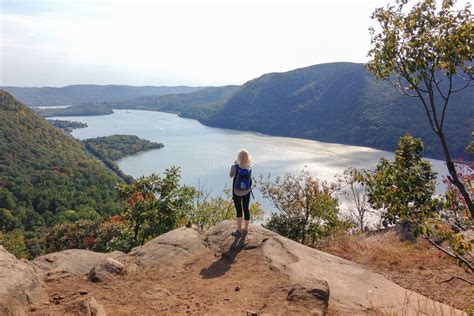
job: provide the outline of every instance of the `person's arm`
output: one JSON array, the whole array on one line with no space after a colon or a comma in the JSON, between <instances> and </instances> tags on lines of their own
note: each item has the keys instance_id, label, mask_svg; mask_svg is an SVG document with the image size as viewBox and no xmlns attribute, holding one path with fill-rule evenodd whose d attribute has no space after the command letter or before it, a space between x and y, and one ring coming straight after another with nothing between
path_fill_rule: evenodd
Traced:
<instances>
[{"instance_id":1,"label":"person's arm","mask_svg":"<svg viewBox=\"0 0 474 316\"><path fill-rule=\"evenodd\" d=\"M233 178L235 175L236 169L235 164L231 166L230 172L229 174L230 178Z\"/></svg>"}]
</instances>

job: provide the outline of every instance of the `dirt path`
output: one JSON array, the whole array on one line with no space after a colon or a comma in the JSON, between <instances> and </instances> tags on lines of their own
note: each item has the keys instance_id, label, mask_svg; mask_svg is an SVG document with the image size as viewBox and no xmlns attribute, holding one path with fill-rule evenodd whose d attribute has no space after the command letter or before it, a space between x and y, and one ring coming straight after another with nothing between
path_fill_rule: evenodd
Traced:
<instances>
[{"instance_id":1,"label":"dirt path","mask_svg":"<svg viewBox=\"0 0 474 316\"><path fill-rule=\"evenodd\" d=\"M58 315L79 313L81 302L93 296L109 315L150 314L226 314L247 315L251 312L274 314L309 314L310 310L306 307L288 302L286 298L291 286L288 279L282 274L271 270L259 248L232 252L220 257L211 253L200 256L195 260L188 263L179 271L155 270L141 271L114 279L104 284L94 284L84 278L73 277L47 282L49 298L56 296L65 298L57 300L58 304L50 303L42 306L33 312L34 315ZM87 291L86 295L80 295L78 291Z\"/></svg>"}]
</instances>

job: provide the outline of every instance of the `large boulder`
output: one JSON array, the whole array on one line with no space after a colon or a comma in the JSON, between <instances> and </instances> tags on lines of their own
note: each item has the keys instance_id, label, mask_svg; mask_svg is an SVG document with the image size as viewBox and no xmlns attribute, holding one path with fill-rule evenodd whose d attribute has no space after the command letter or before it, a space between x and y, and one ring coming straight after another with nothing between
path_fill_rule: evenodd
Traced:
<instances>
[{"instance_id":1,"label":"large boulder","mask_svg":"<svg viewBox=\"0 0 474 316\"><path fill-rule=\"evenodd\" d=\"M24 260L19 260L0 245L0 315L24 315L32 305L47 301L47 295L45 291L45 285L40 274L34 268L30 263Z\"/></svg>"},{"instance_id":2,"label":"large boulder","mask_svg":"<svg viewBox=\"0 0 474 316\"><path fill-rule=\"evenodd\" d=\"M204 242L202 236L197 229L183 227L164 234L148 242L142 246L134 248L129 254L129 258L133 258L142 268L177 269L190 259L194 258L198 255L209 251Z\"/></svg>"},{"instance_id":3,"label":"large boulder","mask_svg":"<svg viewBox=\"0 0 474 316\"><path fill-rule=\"evenodd\" d=\"M260 226L251 225L247 236L239 239L230 235L235 228L235 221L224 221L209 230L206 239L210 248L215 251L224 252L236 247L244 249L260 247L271 268L287 275L291 282L295 284L293 293L288 297L297 300L307 300L308 304L319 305L325 289L321 284L328 283L327 295L330 288L329 306L339 314L366 314L372 312L377 313L400 314L418 314L420 307L424 309L429 308L435 312L445 314L463 314L446 305L434 301L414 292L404 289L381 275L368 270L355 263L301 244L283 237Z\"/></svg>"},{"instance_id":4,"label":"large boulder","mask_svg":"<svg viewBox=\"0 0 474 316\"><path fill-rule=\"evenodd\" d=\"M127 256L123 253L118 251L110 253L100 253L87 250L77 249L71 249L40 256L33 260L33 264L45 275L46 280L50 280L70 276L81 276L86 275L100 262L108 257L113 258L119 258Z\"/></svg>"}]
</instances>

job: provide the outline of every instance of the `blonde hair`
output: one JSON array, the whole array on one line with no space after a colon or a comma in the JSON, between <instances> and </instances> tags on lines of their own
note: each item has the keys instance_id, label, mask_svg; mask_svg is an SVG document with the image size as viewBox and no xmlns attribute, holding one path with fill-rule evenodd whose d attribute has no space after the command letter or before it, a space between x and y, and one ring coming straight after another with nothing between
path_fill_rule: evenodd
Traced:
<instances>
[{"instance_id":1,"label":"blonde hair","mask_svg":"<svg viewBox=\"0 0 474 316\"><path fill-rule=\"evenodd\" d=\"M252 158L248 151L246 149L242 149L240 150L239 150L237 158L237 163L240 167L244 168L248 168L252 167Z\"/></svg>"}]
</instances>

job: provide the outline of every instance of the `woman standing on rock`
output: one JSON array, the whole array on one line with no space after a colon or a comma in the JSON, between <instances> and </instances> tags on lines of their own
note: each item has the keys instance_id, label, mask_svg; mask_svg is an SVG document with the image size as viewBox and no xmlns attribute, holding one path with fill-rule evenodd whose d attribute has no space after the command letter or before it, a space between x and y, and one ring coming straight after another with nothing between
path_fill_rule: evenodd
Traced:
<instances>
[{"instance_id":1,"label":"woman standing on rock","mask_svg":"<svg viewBox=\"0 0 474 316\"><path fill-rule=\"evenodd\" d=\"M242 148L238 153L237 159L231 167L230 172L230 177L233 178L233 199L237 214L237 230L231 234L236 237L240 237L247 234L249 225L250 217L249 207L252 181L251 177L252 159L248 151ZM244 227L242 230L242 212L244 216Z\"/></svg>"}]
</instances>

